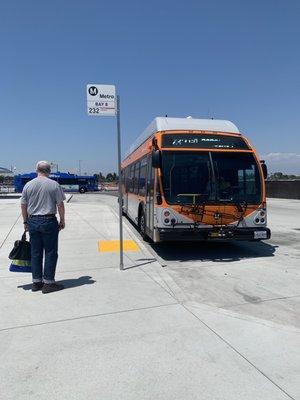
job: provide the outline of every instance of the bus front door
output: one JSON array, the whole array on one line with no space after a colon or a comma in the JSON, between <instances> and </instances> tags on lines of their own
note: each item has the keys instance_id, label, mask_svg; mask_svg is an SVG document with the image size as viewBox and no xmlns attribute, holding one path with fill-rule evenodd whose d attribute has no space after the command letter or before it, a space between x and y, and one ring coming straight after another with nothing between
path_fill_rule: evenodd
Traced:
<instances>
[{"instance_id":1,"label":"bus front door","mask_svg":"<svg viewBox=\"0 0 300 400\"><path fill-rule=\"evenodd\" d=\"M146 193L146 224L147 234L152 238L153 238L154 216L154 181L155 181L154 177L154 173L155 171L153 167L152 169L152 160L150 155L148 158L147 182Z\"/></svg>"}]
</instances>

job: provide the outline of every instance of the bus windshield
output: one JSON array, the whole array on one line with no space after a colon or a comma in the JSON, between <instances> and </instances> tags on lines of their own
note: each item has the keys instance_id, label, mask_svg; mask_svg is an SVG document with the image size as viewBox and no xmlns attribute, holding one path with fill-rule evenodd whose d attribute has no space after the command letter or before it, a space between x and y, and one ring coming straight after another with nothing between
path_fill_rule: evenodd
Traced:
<instances>
[{"instance_id":1,"label":"bus windshield","mask_svg":"<svg viewBox=\"0 0 300 400\"><path fill-rule=\"evenodd\" d=\"M162 151L162 165L163 185L166 201L170 204L190 204L213 203L236 203L259 204L261 201L261 185L259 171L254 157L252 153L224 152L200 152L170 151Z\"/></svg>"}]
</instances>

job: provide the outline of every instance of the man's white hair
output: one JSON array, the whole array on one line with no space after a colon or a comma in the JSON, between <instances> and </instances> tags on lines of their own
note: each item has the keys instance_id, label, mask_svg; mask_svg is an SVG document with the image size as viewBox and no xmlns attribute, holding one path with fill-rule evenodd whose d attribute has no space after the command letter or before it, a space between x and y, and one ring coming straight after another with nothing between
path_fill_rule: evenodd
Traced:
<instances>
[{"instance_id":1,"label":"man's white hair","mask_svg":"<svg viewBox=\"0 0 300 400\"><path fill-rule=\"evenodd\" d=\"M38 161L36 165L36 171L39 173L50 174L51 172L51 166L49 162L47 161Z\"/></svg>"}]
</instances>

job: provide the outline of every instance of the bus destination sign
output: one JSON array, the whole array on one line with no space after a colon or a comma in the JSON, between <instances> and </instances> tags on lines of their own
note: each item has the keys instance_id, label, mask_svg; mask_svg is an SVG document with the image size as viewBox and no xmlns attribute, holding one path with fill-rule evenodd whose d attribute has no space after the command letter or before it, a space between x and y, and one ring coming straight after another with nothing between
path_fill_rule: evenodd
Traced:
<instances>
[{"instance_id":1,"label":"bus destination sign","mask_svg":"<svg viewBox=\"0 0 300 400\"><path fill-rule=\"evenodd\" d=\"M87 111L88 115L93 116L116 116L116 92L115 87L116 86L112 85L87 84Z\"/></svg>"},{"instance_id":2,"label":"bus destination sign","mask_svg":"<svg viewBox=\"0 0 300 400\"><path fill-rule=\"evenodd\" d=\"M227 136L219 134L215 135L213 134L164 134L162 137L162 148L194 148L217 149L227 149L244 150L248 150L249 148L245 141L241 137L231 136Z\"/></svg>"}]
</instances>

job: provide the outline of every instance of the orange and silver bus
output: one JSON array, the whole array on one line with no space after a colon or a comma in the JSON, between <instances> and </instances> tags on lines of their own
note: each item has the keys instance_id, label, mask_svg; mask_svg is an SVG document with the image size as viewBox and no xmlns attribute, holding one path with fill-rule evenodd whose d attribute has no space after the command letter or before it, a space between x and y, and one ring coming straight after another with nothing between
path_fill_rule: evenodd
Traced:
<instances>
[{"instance_id":1,"label":"orange and silver bus","mask_svg":"<svg viewBox=\"0 0 300 400\"><path fill-rule=\"evenodd\" d=\"M123 212L137 225L143 238L151 239L155 242L179 240L241 240L258 241L270 238L270 231L267 227L267 219L265 181L267 174L267 168L263 160L259 159L258 154L249 141L232 122L224 120L181 118L165 118L157 117L146 129L131 147L122 163Z\"/></svg>"}]
</instances>

